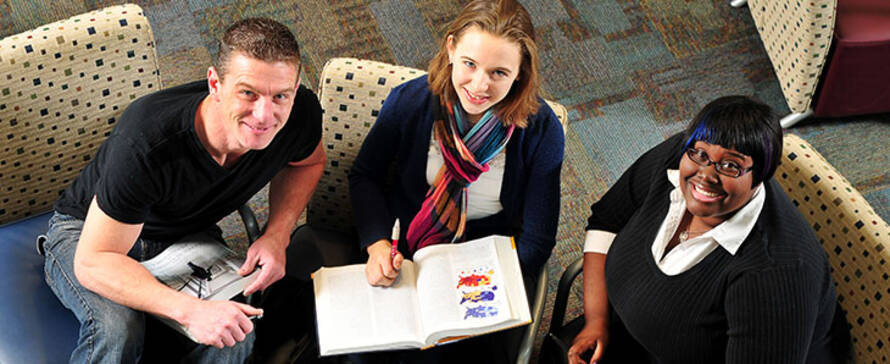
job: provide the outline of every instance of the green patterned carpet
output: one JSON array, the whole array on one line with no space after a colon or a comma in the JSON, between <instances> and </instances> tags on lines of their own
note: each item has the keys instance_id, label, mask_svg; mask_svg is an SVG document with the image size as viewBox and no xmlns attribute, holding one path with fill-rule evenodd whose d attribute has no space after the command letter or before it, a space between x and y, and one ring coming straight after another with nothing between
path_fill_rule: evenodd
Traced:
<instances>
[{"instance_id":1,"label":"green patterned carpet","mask_svg":"<svg viewBox=\"0 0 890 364\"><path fill-rule=\"evenodd\" d=\"M785 114L788 110L747 8L729 8L727 0L521 0L532 14L537 30L545 92L569 108L569 121L562 189L563 200L558 245L549 266L550 277L558 277L563 267L580 257L587 207L644 151L679 130L702 105L719 96L731 94L753 94ZM267 16L285 23L296 33L304 54L303 80L314 87L325 61L331 57L352 56L422 68L434 53L440 31L467 0L288 0L278 1L188 0L144 0L135 2L142 6L154 30L163 81L167 87L204 77L212 54L216 52L214 39L234 20L251 16ZM789 131L805 138L860 190L885 220L890 220L890 122L890 113L870 116L805 121ZM82 0L0 0L0 36L7 36L43 24L122 1ZM263 220L267 209L262 195L255 198L254 205ZM224 225L235 239L244 239L230 218ZM551 279L551 292L555 292L555 278ZM580 312L575 305L570 317Z\"/></svg>"}]
</instances>

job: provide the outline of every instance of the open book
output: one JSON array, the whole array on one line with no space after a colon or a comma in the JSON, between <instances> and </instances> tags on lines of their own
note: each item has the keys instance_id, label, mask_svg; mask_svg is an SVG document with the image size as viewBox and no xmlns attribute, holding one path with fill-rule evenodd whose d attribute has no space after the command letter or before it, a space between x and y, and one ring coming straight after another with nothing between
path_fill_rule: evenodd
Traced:
<instances>
[{"instance_id":1,"label":"open book","mask_svg":"<svg viewBox=\"0 0 890 364\"><path fill-rule=\"evenodd\" d=\"M208 300L228 300L242 293L245 287L254 280L259 273L259 269L244 278L236 272L244 262L235 252L220 243L210 242L188 242L173 244L156 256L141 263L149 272L161 282L174 289L197 298ZM174 320L158 317L163 322L195 341L195 339L184 327Z\"/></svg>"},{"instance_id":2,"label":"open book","mask_svg":"<svg viewBox=\"0 0 890 364\"><path fill-rule=\"evenodd\" d=\"M391 287L373 287L367 283L364 264L319 269L313 276L320 352L322 356L356 352L413 348L422 348L531 323L531 316L513 238L502 236L490 236L461 244L442 244L425 247L414 254L414 262L405 260L398 278Z\"/></svg>"}]
</instances>

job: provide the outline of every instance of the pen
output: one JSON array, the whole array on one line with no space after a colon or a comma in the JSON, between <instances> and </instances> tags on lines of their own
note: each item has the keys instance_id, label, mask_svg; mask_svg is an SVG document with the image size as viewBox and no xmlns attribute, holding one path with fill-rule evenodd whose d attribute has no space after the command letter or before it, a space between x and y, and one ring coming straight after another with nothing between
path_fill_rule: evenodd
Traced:
<instances>
[{"instance_id":1,"label":"pen","mask_svg":"<svg viewBox=\"0 0 890 364\"><path fill-rule=\"evenodd\" d=\"M399 219L396 219L394 224L392 228L391 239L392 243L391 250L391 259L394 259L398 251L398 241L400 234L400 230Z\"/></svg>"}]
</instances>

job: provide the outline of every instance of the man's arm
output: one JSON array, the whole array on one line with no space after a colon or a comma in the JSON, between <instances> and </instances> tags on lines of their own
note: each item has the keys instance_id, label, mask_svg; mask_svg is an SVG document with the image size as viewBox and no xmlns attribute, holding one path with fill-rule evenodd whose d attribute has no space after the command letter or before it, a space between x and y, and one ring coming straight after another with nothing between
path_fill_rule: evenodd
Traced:
<instances>
[{"instance_id":1,"label":"man's arm","mask_svg":"<svg viewBox=\"0 0 890 364\"><path fill-rule=\"evenodd\" d=\"M262 266L262 271L254 282L249 286L245 288L244 296L263 289L285 276L286 249L290 241L290 235L298 218L306 206L323 172L326 156L320 141L311 155L304 159L290 164L277 173L270 183L269 199L270 209L269 220L265 231L261 237L249 247L245 262L239 270L239 274L245 275L250 273L258 266Z\"/></svg>"},{"instance_id":2,"label":"man's arm","mask_svg":"<svg viewBox=\"0 0 890 364\"><path fill-rule=\"evenodd\" d=\"M261 314L262 310L231 301L203 301L174 290L159 282L138 262L126 255L141 233L142 224L127 224L119 222L103 212L94 198L89 207L74 259L74 270L76 278L85 288L119 304L138 310L169 318L183 324L200 343L219 347L232 346L241 341L254 328L247 316Z\"/></svg>"}]
</instances>

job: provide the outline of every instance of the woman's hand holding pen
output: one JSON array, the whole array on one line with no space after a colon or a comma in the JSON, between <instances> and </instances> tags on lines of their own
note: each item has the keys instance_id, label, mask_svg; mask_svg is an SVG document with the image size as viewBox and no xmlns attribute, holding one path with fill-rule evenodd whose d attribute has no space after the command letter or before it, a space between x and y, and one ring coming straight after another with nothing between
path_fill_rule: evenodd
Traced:
<instances>
[{"instance_id":1,"label":"woman's hand holding pen","mask_svg":"<svg viewBox=\"0 0 890 364\"><path fill-rule=\"evenodd\" d=\"M392 245L388 239L382 239L368 246L367 250L369 257L366 266L366 276L369 283L374 286L390 286L398 276L403 260L403 256L398 252L393 256L391 255L392 249Z\"/></svg>"}]
</instances>

